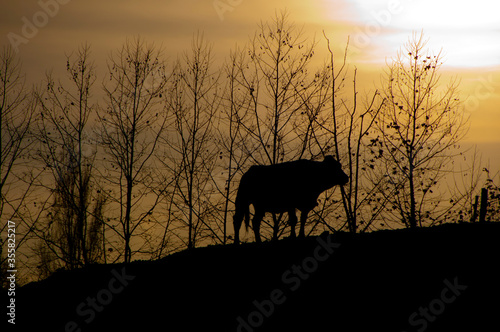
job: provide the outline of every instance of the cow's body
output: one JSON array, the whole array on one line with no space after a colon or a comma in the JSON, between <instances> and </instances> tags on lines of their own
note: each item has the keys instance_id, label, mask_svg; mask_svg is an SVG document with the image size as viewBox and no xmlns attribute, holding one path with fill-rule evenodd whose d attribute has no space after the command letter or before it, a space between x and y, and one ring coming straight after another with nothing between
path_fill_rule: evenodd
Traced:
<instances>
[{"instance_id":1,"label":"cow's body","mask_svg":"<svg viewBox=\"0 0 500 332\"><path fill-rule=\"evenodd\" d=\"M255 213L252 223L256 241L260 243L260 223L266 212L277 213L288 212L291 229L291 236L295 237L295 227L297 220L295 213L296 208L301 211L301 223L299 235L304 237L304 227L307 215L317 204L318 196L324 191L336 185L344 185L348 180L348 176L342 171L341 166L333 157L327 156L324 161L320 162L308 160L301 160L266 166L253 166L242 176L235 203L236 209L234 217L235 243L239 243L239 230L244 216L247 227L249 226L249 204L254 205Z\"/></svg>"}]
</instances>

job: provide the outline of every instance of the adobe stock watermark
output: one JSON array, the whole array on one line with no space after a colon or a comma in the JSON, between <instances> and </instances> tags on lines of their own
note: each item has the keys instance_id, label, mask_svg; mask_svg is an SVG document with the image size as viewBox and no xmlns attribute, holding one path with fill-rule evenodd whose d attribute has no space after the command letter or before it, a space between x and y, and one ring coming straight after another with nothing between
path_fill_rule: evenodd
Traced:
<instances>
[{"instance_id":1,"label":"adobe stock watermark","mask_svg":"<svg viewBox=\"0 0 500 332\"><path fill-rule=\"evenodd\" d=\"M49 23L50 19L55 17L59 12L60 6L68 4L71 0L39 0L38 4L41 9L32 16L31 20L24 15L21 19L22 22L21 35L14 32L8 32L7 37L14 50L18 53L20 45L26 44L38 34L39 30L44 27Z\"/></svg>"},{"instance_id":2,"label":"adobe stock watermark","mask_svg":"<svg viewBox=\"0 0 500 332\"><path fill-rule=\"evenodd\" d=\"M365 48L371 44L371 39L376 36L381 34L382 27L389 26L392 21L393 16L401 14L405 9L400 0L388 0L386 8L378 11L370 11L370 15L373 19L366 22L363 27L356 27L356 34L349 40L353 43L348 47L353 53L358 54ZM345 45L341 43L341 48L345 48ZM408 0L411 2L415 0Z\"/></svg>"},{"instance_id":3,"label":"adobe stock watermark","mask_svg":"<svg viewBox=\"0 0 500 332\"><path fill-rule=\"evenodd\" d=\"M88 297L76 307L76 312L83 320L86 325L91 324L99 313L103 312L106 306L110 305L116 295L121 293L129 283L131 281L135 279L135 276L127 274L124 266L119 273L114 269L110 272L113 276L109 281L107 287L98 291L94 297ZM80 324L74 321L68 321L65 326L65 332L81 332Z\"/></svg>"},{"instance_id":4,"label":"adobe stock watermark","mask_svg":"<svg viewBox=\"0 0 500 332\"><path fill-rule=\"evenodd\" d=\"M471 113L479 109L481 102L488 99L494 95L495 89L495 83L491 72L487 77L484 75L477 78L477 84L474 89L472 94L468 96L464 103L464 109L466 113Z\"/></svg>"},{"instance_id":5,"label":"adobe stock watermark","mask_svg":"<svg viewBox=\"0 0 500 332\"><path fill-rule=\"evenodd\" d=\"M430 301L428 305L424 307L421 307L410 315L408 321L410 325L415 328L417 332L422 332L426 330L429 324L435 321L445 311L446 307L456 301L457 297L461 295L462 291L466 290L468 286L463 284L459 284L458 277L455 277L452 282L446 279L443 282L445 286L441 291L440 296Z\"/></svg>"},{"instance_id":6,"label":"adobe stock watermark","mask_svg":"<svg viewBox=\"0 0 500 332\"><path fill-rule=\"evenodd\" d=\"M255 309L243 317L239 315L236 319L238 323L237 332L252 332L256 329L264 324L265 320L272 316L278 306L286 302L287 298L285 292L290 291L297 291L301 286L303 281L307 280L312 274L316 272L321 262L325 261L333 254L335 249L339 248L340 244L331 241L330 233L325 240L321 237L317 238L318 245L315 248L312 255L303 259L300 265L294 265L283 273L281 278L283 285L271 291L269 297L260 301L254 300L252 303Z\"/></svg>"},{"instance_id":7,"label":"adobe stock watermark","mask_svg":"<svg viewBox=\"0 0 500 332\"><path fill-rule=\"evenodd\" d=\"M243 0L214 0L213 5L216 12L218 16L221 21L224 21L225 17L224 16L226 12L231 12L243 2Z\"/></svg>"}]
</instances>

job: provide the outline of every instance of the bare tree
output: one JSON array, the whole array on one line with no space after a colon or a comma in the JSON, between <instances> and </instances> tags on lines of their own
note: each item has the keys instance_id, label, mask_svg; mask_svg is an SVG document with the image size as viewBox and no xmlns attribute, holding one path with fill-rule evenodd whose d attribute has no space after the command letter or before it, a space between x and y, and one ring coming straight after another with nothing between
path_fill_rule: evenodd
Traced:
<instances>
[{"instance_id":1,"label":"bare tree","mask_svg":"<svg viewBox=\"0 0 500 332\"><path fill-rule=\"evenodd\" d=\"M245 54L243 50L238 48L234 51L230 52L229 61L224 68L224 73L226 76L226 84L224 89L223 102L221 109L221 115L217 126L218 136L217 142L221 150L218 156L220 166L221 168L220 173L222 180L217 176L213 176L213 181L214 185L221 197L221 202L217 206L221 213L221 221L224 245L230 237L227 233L227 226L232 217L233 206L237 188L234 184L235 180L240 172L242 166L250 156L243 153L242 144L249 134L242 131L242 123L241 118L250 105L252 98L246 91L245 87L242 83L242 72L240 66L244 62Z\"/></svg>"},{"instance_id":2,"label":"bare tree","mask_svg":"<svg viewBox=\"0 0 500 332\"><path fill-rule=\"evenodd\" d=\"M297 114L309 99L305 96L309 93L308 87L313 84L308 71L308 67L314 54L314 44L306 45L304 33L293 24L288 22L288 14L285 12L278 15L269 23L262 22L259 27L249 46L249 62L241 64L242 74L241 83L246 89L245 93L251 96L251 103L246 116L242 120L243 127L250 135L247 150L255 163L264 164L273 164L302 157L301 142L294 131L293 122Z\"/></svg>"},{"instance_id":3,"label":"bare tree","mask_svg":"<svg viewBox=\"0 0 500 332\"><path fill-rule=\"evenodd\" d=\"M158 182L155 152L160 138L166 129L167 119L166 112L162 102L166 84L169 78L161 51L138 38L134 40L127 40L122 48L111 56L108 66L109 80L104 86L107 100L106 108L98 113L101 130L102 145L106 154L103 162L105 167L101 174L107 182L103 189L108 194L108 200L114 209L116 215L108 225L123 242L123 262L130 262L133 252L152 252L154 246L150 239L152 235L149 229L157 225L153 214L168 184ZM132 249L131 239L135 235L142 235L141 241L136 242L137 249Z\"/></svg>"},{"instance_id":4,"label":"bare tree","mask_svg":"<svg viewBox=\"0 0 500 332\"><path fill-rule=\"evenodd\" d=\"M31 132L35 118L33 96L25 86L25 81L20 60L16 56L14 50L9 47L5 47L0 52L0 185L0 233L5 235L9 219L16 223L16 263L20 266L28 261L22 261L23 257L28 254L24 250L20 250L28 240L39 219L39 211L35 207L28 210L27 205L33 204L32 195L40 175L38 171L31 168L32 161L31 156L34 146L34 141ZM4 282L4 273L7 269L3 268L8 258L3 252L4 248L3 235L0 239L0 267L2 267L0 274L0 282Z\"/></svg>"},{"instance_id":5,"label":"bare tree","mask_svg":"<svg viewBox=\"0 0 500 332\"><path fill-rule=\"evenodd\" d=\"M95 111L95 106L91 101L92 88L96 79L95 70L90 58L90 47L86 45L80 48L75 57L68 57L66 67L68 78L71 88L67 88L68 84L57 82L48 74L43 90L36 93L39 111L39 139L41 143L39 158L52 175L53 185L46 185L53 194L53 203L47 214L48 223L38 230L41 241L46 245L53 258L62 260L62 266L72 269L100 261L104 254L101 239L103 225L102 212L104 201L102 194L96 194L93 168L96 154L95 143L90 139L91 131L88 124ZM47 256L41 260L49 260ZM93 214L92 209L98 213Z\"/></svg>"},{"instance_id":6,"label":"bare tree","mask_svg":"<svg viewBox=\"0 0 500 332\"><path fill-rule=\"evenodd\" d=\"M194 248L200 236L207 232L206 236L217 238L217 242L223 242L221 234L208 224L213 219L214 209L212 202L215 191L212 185L211 177L216 165L217 148L215 144L215 116L220 103L219 80L219 74L212 72L212 55L211 48L206 42L202 34L197 34L193 39L191 52L184 55L183 59L178 61L173 75L173 79L167 97L167 103L170 110L173 114L175 132L168 136L166 143L170 150L170 157L164 165L174 174L175 183L174 202L177 209L178 221L187 228L187 239L186 244L189 249Z\"/></svg>"},{"instance_id":7,"label":"bare tree","mask_svg":"<svg viewBox=\"0 0 500 332\"><path fill-rule=\"evenodd\" d=\"M433 211L441 199L433 194L433 190L446 172L452 156L452 151L465 133L465 120L460 108L456 81L452 81L445 87L441 86L439 70L442 63L440 53L433 55L427 49L423 35L414 34L395 59L389 64L385 78L384 96L387 101L381 111L377 124L379 136L373 139L380 148L379 156L383 161L380 167L386 166L382 171L386 176L386 186L383 191L386 198L390 199L391 212L396 212L395 217L408 227L416 227L433 218Z\"/></svg>"},{"instance_id":8,"label":"bare tree","mask_svg":"<svg viewBox=\"0 0 500 332\"><path fill-rule=\"evenodd\" d=\"M105 261L105 248L104 219L103 210L105 203L104 195L95 193L94 180L91 176L91 171L87 168L83 169L84 174L80 175L78 171L78 165L75 161L76 151L70 148L59 156L56 164L50 167L56 169L55 186L52 190L53 203L47 214L48 224L38 231L41 245L38 249L40 263L41 275L46 275L58 268L74 269L89 264Z\"/></svg>"},{"instance_id":9,"label":"bare tree","mask_svg":"<svg viewBox=\"0 0 500 332\"><path fill-rule=\"evenodd\" d=\"M302 30L289 22L287 12L276 15L270 23L262 22L248 47L248 57L239 61L240 75L238 79L241 89L241 94L246 94L250 99L246 111L239 116L241 130L247 134L242 146L244 152L254 164L270 164L319 155L317 151L308 151L312 131L309 125L314 122L314 117L324 99L320 94L324 88L325 72L311 73L309 69L314 52L315 43L306 44L307 39ZM273 238L277 238L282 233L284 228L280 228L281 215L273 214ZM307 118L305 128L300 122Z\"/></svg>"},{"instance_id":10,"label":"bare tree","mask_svg":"<svg viewBox=\"0 0 500 332\"><path fill-rule=\"evenodd\" d=\"M330 57L329 68L331 72L331 104L332 130L334 150L337 157L343 164L348 173L350 180L346 186L340 188L342 196L342 200L346 221L349 231L355 233L361 225L365 231L373 222L384 206L380 200L375 197L380 181L369 181L371 171L375 165L373 146L367 139L385 102L377 89L372 95L366 95L367 100L360 100L357 84L357 68L354 69L352 76L352 92L349 98L342 93L347 85L346 80L347 76L346 59L349 43L348 41L342 62L336 72L334 54L330 47L330 42L326 36ZM343 123L343 130L339 130L339 123Z\"/></svg>"}]
</instances>

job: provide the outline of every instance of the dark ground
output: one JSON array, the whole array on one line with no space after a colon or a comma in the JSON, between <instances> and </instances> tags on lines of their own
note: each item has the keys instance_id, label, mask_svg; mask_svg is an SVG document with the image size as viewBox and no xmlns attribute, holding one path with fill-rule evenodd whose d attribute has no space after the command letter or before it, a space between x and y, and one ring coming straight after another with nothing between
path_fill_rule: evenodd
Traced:
<instances>
[{"instance_id":1,"label":"dark ground","mask_svg":"<svg viewBox=\"0 0 500 332\"><path fill-rule=\"evenodd\" d=\"M16 328L20 331L119 331L409 331L499 331L500 327L500 223L485 224L452 224L414 230L383 231L353 236L343 233L299 240L284 240L273 243L216 246L181 252L157 261L135 262L128 265L95 266L82 270L58 273L43 281L26 285L16 292Z\"/></svg>"}]
</instances>

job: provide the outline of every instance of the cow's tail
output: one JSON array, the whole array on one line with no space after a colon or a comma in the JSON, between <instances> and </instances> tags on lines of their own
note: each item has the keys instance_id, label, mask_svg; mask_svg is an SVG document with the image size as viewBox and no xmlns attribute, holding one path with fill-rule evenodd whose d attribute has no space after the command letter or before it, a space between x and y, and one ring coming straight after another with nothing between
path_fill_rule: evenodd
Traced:
<instances>
[{"instance_id":1,"label":"cow's tail","mask_svg":"<svg viewBox=\"0 0 500 332\"><path fill-rule=\"evenodd\" d=\"M249 208L250 205L247 201L244 205L244 216L245 228L247 232L250 225L250 220L249 213L250 215Z\"/></svg>"},{"instance_id":2,"label":"cow's tail","mask_svg":"<svg viewBox=\"0 0 500 332\"><path fill-rule=\"evenodd\" d=\"M235 210L234 221L240 225L241 225L243 218L247 232L250 225L250 214L249 207L251 203L250 201L251 189L253 185L251 182L252 178L252 166L241 178L235 201Z\"/></svg>"}]
</instances>

